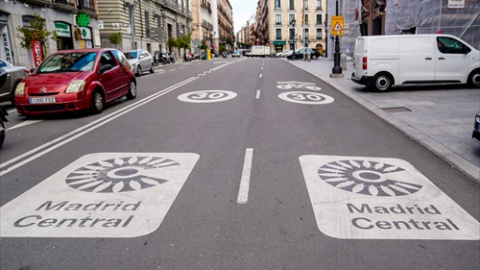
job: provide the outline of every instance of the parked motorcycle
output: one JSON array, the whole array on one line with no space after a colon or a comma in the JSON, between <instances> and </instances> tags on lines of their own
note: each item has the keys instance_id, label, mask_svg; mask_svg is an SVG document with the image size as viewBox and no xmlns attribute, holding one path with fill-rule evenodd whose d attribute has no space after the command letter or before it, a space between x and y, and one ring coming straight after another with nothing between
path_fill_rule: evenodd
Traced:
<instances>
[{"instance_id":1,"label":"parked motorcycle","mask_svg":"<svg viewBox=\"0 0 480 270\"><path fill-rule=\"evenodd\" d=\"M159 62L163 64L167 64L171 62L170 59L170 57L167 52L163 52L160 54L160 58Z\"/></svg>"},{"instance_id":2,"label":"parked motorcycle","mask_svg":"<svg viewBox=\"0 0 480 270\"><path fill-rule=\"evenodd\" d=\"M6 129L4 123L4 122L8 122L6 115L8 115L8 113L4 107L2 106L0 106L0 148L1 148L4 142L6 135ZM0 87L4 85L6 81L7 77L7 72L2 68L0 68Z\"/></svg>"},{"instance_id":3,"label":"parked motorcycle","mask_svg":"<svg viewBox=\"0 0 480 270\"><path fill-rule=\"evenodd\" d=\"M168 53L170 60L171 63L175 63L175 55L173 53L169 52Z\"/></svg>"}]
</instances>

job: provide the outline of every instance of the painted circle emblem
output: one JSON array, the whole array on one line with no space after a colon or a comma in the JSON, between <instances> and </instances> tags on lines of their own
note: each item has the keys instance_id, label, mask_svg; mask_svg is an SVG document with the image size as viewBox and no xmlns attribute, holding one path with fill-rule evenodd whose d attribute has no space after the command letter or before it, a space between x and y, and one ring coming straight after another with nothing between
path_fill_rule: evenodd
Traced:
<instances>
[{"instance_id":1,"label":"painted circle emblem","mask_svg":"<svg viewBox=\"0 0 480 270\"><path fill-rule=\"evenodd\" d=\"M182 94L177 97L180 101L192 103L206 103L219 102L229 100L234 98L238 95L235 93L230 91L220 90L201 90L203 91L198 91L190 92Z\"/></svg>"},{"instance_id":2,"label":"painted circle emblem","mask_svg":"<svg viewBox=\"0 0 480 270\"><path fill-rule=\"evenodd\" d=\"M313 92L301 91L293 91L289 92L285 92L278 95L279 98L286 101L296 103L314 105L328 104L333 102L334 100L332 97L327 95Z\"/></svg>"},{"instance_id":3,"label":"painted circle emblem","mask_svg":"<svg viewBox=\"0 0 480 270\"><path fill-rule=\"evenodd\" d=\"M399 172L406 171L402 167L380 162L365 160L340 160L324 164L318 171L319 177L325 182L337 188L351 192L365 195L387 197L402 196L412 194L420 190L422 186L417 184L405 182L403 179L397 179Z\"/></svg>"},{"instance_id":4,"label":"painted circle emblem","mask_svg":"<svg viewBox=\"0 0 480 270\"><path fill-rule=\"evenodd\" d=\"M167 158L148 156L131 156L104 160L92 163L81 167L70 173L66 178L66 183L72 188L87 192L98 193L113 193L135 191L160 185L168 181L161 178L162 172L162 168L180 165L178 162Z\"/></svg>"}]
</instances>

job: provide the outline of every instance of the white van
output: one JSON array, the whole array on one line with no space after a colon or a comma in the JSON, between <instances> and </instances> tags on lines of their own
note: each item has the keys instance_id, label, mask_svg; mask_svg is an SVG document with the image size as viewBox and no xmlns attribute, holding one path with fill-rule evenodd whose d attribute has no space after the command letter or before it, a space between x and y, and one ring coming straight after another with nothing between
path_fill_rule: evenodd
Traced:
<instances>
[{"instance_id":1,"label":"white van","mask_svg":"<svg viewBox=\"0 0 480 270\"><path fill-rule=\"evenodd\" d=\"M396 85L441 83L465 83L475 88L480 88L480 51L455 36L443 34L430 34L428 35L398 35L376 36L365 36L356 38L354 57L354 71L351 77L353 81L379 91L385 91Z\"/></svg>"}]
</instances>

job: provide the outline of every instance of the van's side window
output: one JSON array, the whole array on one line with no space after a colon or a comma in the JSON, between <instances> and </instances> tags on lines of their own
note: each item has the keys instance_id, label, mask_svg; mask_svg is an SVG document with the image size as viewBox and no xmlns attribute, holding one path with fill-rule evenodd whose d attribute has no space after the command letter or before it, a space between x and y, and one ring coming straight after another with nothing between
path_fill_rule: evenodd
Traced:
<instances>
[{"instance_id":1,"label":"van's side window","mask_svg":"<svg viewBox=\"0 0 480 270\"><path fill-rule=\"evenodd\" d=\"M469 48L465 45L457 40L447 37L437 37L437 45L438 49L441 53L450 54L463 54L469 51Z\"/></svg>"}]
</instances>

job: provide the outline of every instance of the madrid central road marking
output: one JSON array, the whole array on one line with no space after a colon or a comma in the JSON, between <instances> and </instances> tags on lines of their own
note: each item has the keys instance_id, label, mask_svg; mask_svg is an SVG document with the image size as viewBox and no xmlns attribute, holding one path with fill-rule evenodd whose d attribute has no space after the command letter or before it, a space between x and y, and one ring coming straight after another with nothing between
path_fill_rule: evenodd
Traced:
<instances>
[{"instance_id":1,"label":"madrid central road marking","mask_svg":"<svg viewBox=\"0 0 480 270\"><path fill-rule=\"evenodd\" d=\"M318 227L322 233L335 238L348 239L416 239L439 240L480 240L480 224L469 214L405 160L388 158L308 155L299 158Z\"/></svg>"},{"instance_id":2,"label":"madrid central road marking","mask_svg":"<svg viewBox=\"0 0 480 270\"><path fill-rule=\"evenodd\" d=\"M199 154L191 153L96 153L83 156L0 208L0 237L46 237L121 238L142 236L152 233L159 227L194 167L199 158Z\"/></svg>"}]
</instances>

